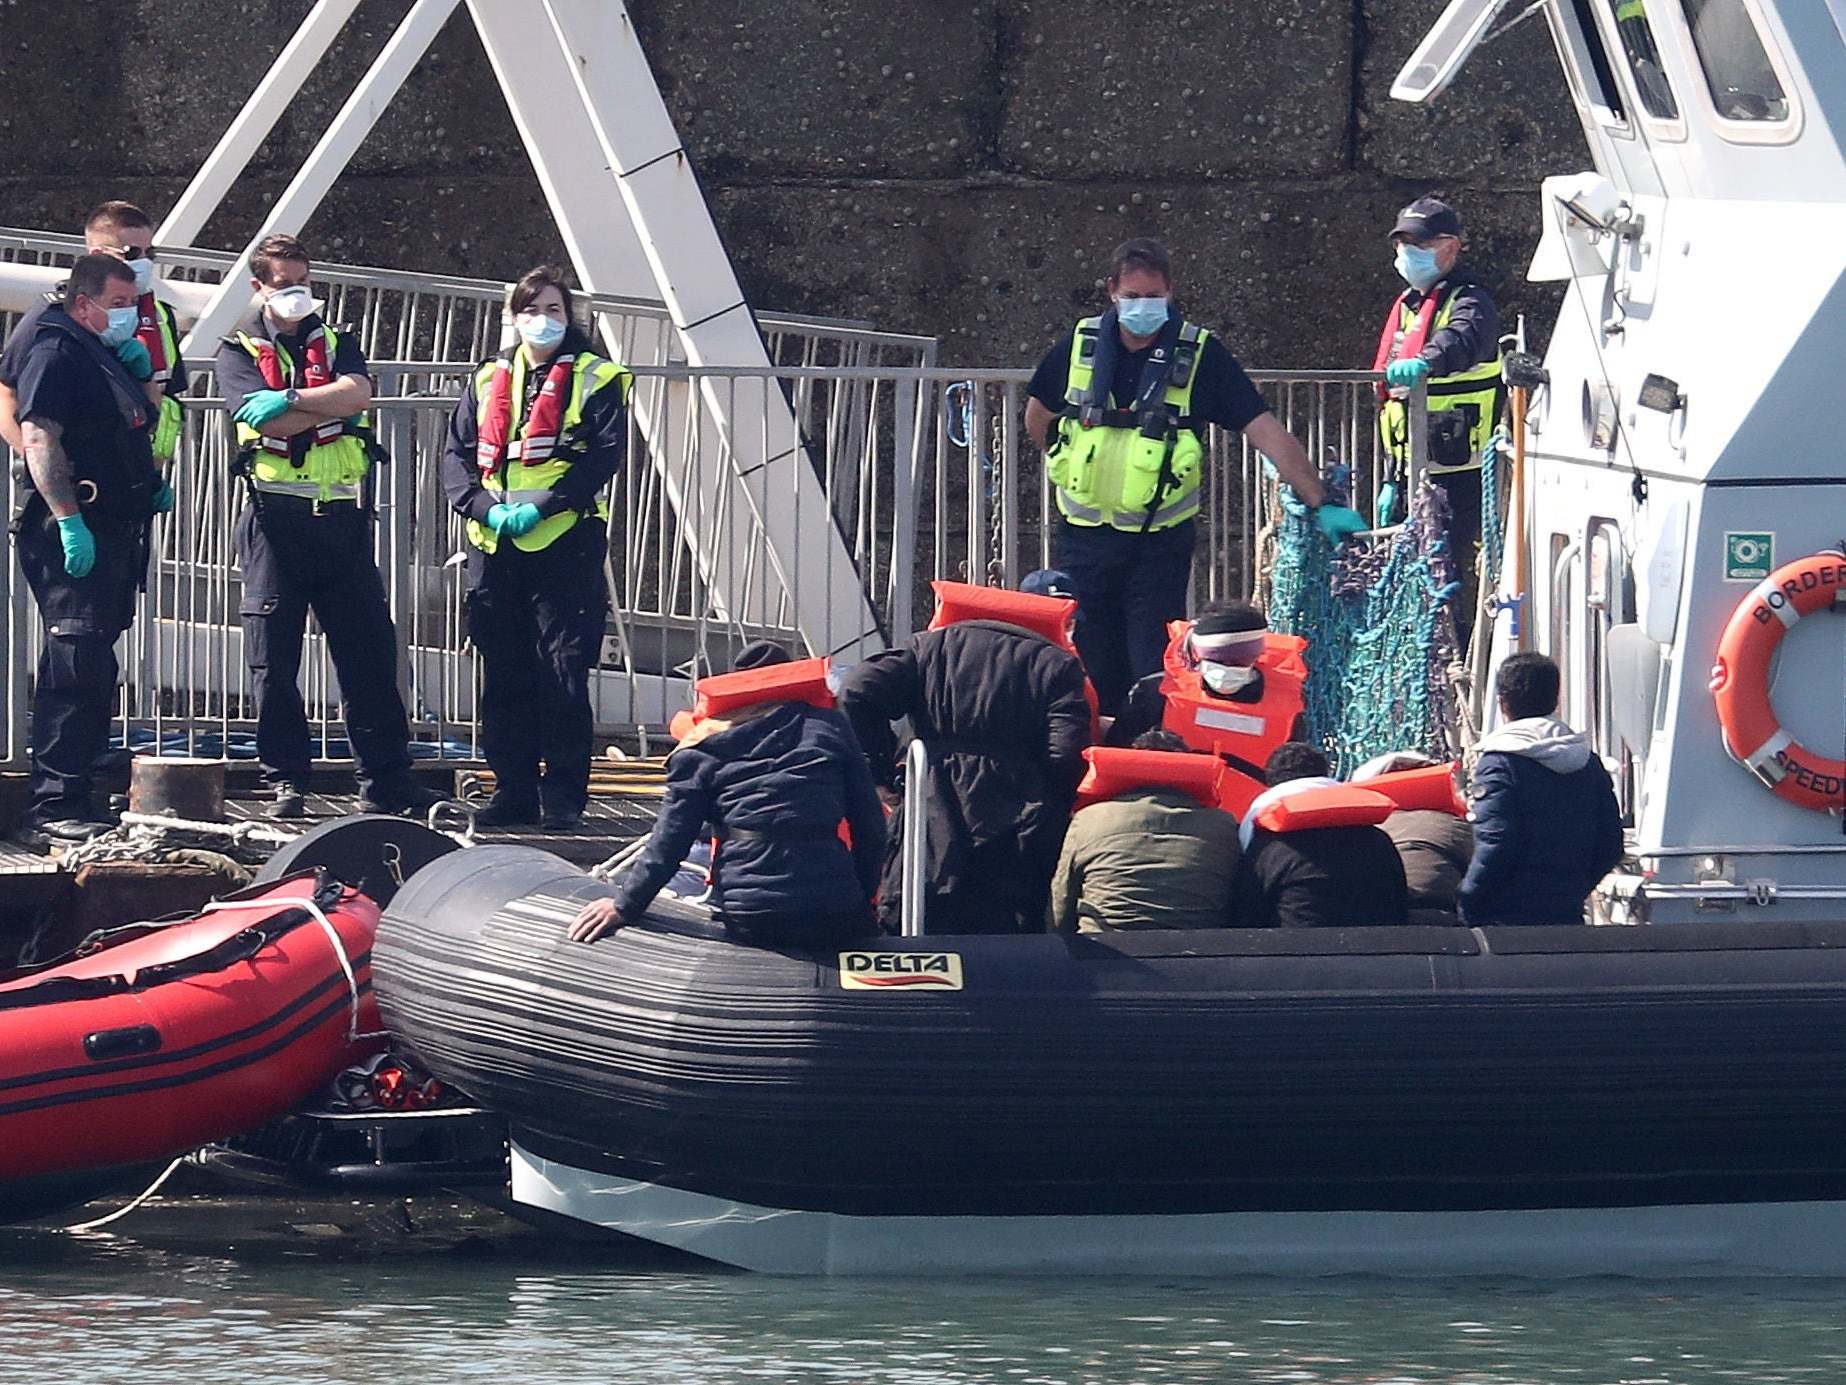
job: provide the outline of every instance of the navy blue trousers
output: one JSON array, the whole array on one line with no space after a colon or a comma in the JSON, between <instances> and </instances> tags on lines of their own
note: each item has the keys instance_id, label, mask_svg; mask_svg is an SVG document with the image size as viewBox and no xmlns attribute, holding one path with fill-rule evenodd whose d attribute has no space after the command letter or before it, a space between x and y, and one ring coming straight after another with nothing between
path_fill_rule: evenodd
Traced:
<instances>
[{"instance_id":1,"label":"navy blue trousers","mask_svg":"<svg viewBox=\"0 0 1846 1385\"><path fill-rule=\"evenodd\" d=\"M1060 520L1054 540L1054 561L1075 583L1079 607L1074 638L1105 715L1114 715L1134 682L1161 669L1168 639L1167 622L1185 618L1195 537L1194 521L1143 534L1102 527L1085 527Z\"/></svg>"}]
</instances>

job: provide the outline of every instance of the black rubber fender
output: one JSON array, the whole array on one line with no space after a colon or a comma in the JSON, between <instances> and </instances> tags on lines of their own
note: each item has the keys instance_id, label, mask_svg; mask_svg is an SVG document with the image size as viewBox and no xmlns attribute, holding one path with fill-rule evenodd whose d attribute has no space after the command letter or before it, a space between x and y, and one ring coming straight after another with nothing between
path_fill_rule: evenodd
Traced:
<instances>
[{"instance_id":1,"label":"black rubber fender","mask_svg":"<svg viewBox=\"0 0 1846 1385\"><path fill-rule=\"evenodd\" d=\"M357 889L383 907L390 904L404 883L429 864L463 848L454 838L408 819L384 814L357 814L329 821L303 834L270 858L256 874L256 884L272 882L307 869L324 869L343 883Z\"/></svg>"}]
</instances>

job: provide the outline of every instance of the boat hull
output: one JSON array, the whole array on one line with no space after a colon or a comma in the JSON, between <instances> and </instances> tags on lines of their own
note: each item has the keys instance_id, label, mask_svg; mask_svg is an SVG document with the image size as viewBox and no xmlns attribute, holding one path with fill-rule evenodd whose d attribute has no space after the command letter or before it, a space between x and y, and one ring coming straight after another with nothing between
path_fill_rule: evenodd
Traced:
<instances>
[{"instance_id":1,"label":"boat hull","mask_svg":"<svg viewBox=\"0 0 1846 1385\"><path fill-rule=\"evenodd\" d=\"M636 1234L672 1241L661 1224L712 1223L733 1239L808 1224L822 1245L869 1224L949 1227L916 1262L880 1252L760 1254L703 1231L708 1253L742 1264L854 1271L1045 1265L987 1248L989 1225L1075 1228L1059 1268L1103 1268L1082 1247L1119 1239L1122 1226L1198 1224L1197 1246L1287 1243L1286 1218L1358 1214L1359 1242L1396 1216L1523 1237L1529 1211L1647 1238L1668 1209L1821 1205L1846 1201L1846 924L1677 928L1258 930L1075 937L889 939L823 955L734 947L673 905L591 947L563 940L568 917L605 887L531 848L485 848L437 863L409 882L382 921L376 961L382 1010L395 1038L435 1073L506 1116L523 1160L564 1173L515 1177L536 1202ZM1181 1243L1137 1261L1169 1273L1202 1262ZM680 1217L672 1196L705 1198Z\"/></svg>"},{"instance_id":2,"label":"boat hull","mask_svg":"<svg viewBox=\"0 0 1846 1385\"><path fill-rule=\"evenodd\" d=\"M380 1024L371 994L370 955L378 916L375 904L350 889L311 875L264 886L192 919L165 924L83 956L0 984L0 1220L31 1214L46 1205L45 1188L98 1186L112 1172L167 1159L210 1141L256 1128L293 1107L331 1080L344 1065L377 1046Z\"/></svg>"}]
</instances>

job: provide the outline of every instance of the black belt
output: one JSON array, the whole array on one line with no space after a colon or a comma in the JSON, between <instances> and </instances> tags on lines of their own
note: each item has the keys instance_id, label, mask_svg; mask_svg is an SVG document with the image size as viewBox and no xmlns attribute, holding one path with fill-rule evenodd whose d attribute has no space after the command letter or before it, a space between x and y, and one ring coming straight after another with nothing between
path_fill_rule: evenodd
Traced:
<instances>
[{"instance_id":1,"label":"black belt","mask_svg":"<svg viewBox=\"0 0 1846 1385\"><path fill-rule=\"evenodd\" d=\"M730 843L763 842L790 845L815 844L839 840L837 826L828 828L816 827L795 827L765 830L757 830L719 826L718 837L721 844Z\"/></svg>"}]
</instances>

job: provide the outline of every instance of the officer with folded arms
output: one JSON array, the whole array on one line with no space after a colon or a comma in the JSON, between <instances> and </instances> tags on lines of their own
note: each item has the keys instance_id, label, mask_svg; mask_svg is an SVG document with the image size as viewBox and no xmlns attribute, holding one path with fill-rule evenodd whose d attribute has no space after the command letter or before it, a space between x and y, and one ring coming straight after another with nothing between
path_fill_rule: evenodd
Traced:
<instances>
[{"instance_id":1,"label":"officer with folded arms","mask_svg":"<svg viewBox=\"0 0 1846 1385\"><path fill-rule=\"evenodd\" d=\"M365 812L404 812L432 807L442 796L411 781L408 722L397 684L397 636L373 553L373 524L364 489L373 458L366 418L373 392L365 360L354 337L323 322L311 289L309 253L292 235L271 235L251 256L252 285L262 302L221 344L216 359L217 381L226 401L235 405L241 467L250 495L234 534L243 583L241 614L257 709L257 752L274 795L271 817L302 817L311 764L310 733L298 680L307 613L313 611L336 669Z\"/></svg>"},{"instance_id":2,"label":"officer with folded arms","mask_svg":"<svg viewBox=\"0 0 1846 1385\"><path fill-rule=\"evenodd\" d=\"M156 410L118 353L133 341L138 322L136 274L121 258L94 252L76 260L56 302L40 312L17 356L16 410L30 494L12 527L20 564L45 626L31 714L31 798L23 836L36 843L82 841L110 826L92 801L91 767L106 746L118 668L113 646L132 622L136 598L145 578L150 522L158 507L172 500L155 467L151 445Z\"/></svg>"},{"instance_id":3,"label":"officer with folded arms","mask_svg":"<svg viewBox=\"0 0 1846 1385\"><path fill-rule=\"evenodd\" d=\"M1362 517L1347 507L1326 503L1320 479L1299 441L1283 426L1220 338L1172 310L1173 275L1169 252L1156 240L1135 238L1116 248L1106 281L1111 303L1101 315L1084 319L1045 355L1032 380L1024 417L1027 435L1046 446L1046 464L1060 514L1053 543L1054 564L1073 578L1080 607L1075 639L1106 716L1115 713L1132 684L1161 669L1169 622L1185 617L1208 425L1240 431L1312 512L1319 530L1336 543L1366 527Z\"/></svg>"}]
</instances>

